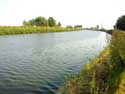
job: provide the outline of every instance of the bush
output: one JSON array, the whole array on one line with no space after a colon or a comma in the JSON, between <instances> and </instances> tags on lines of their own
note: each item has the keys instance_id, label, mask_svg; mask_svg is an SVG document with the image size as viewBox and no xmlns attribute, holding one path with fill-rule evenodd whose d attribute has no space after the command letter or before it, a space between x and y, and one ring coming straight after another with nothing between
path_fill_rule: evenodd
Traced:
<instances>
[{"instance_id":1,"label":"bush","mask_svg":"<svg viewBox=\"0 0 125 94\"><path fill-rule=\"evenodd\" d=\"M115 30L113 33L111 43L111 58L112 62L119 64L123 64L124 63L125 65L125 41L124 43L125 37L125 32L119 31L120 30Z\"/></svg>"},{"instance_id":2,"label":"bush","mask_svg":"<svg viewBox=\"0 0 125 94\"><path fill-rule=\"evenodd\" d=\"M115 28L121 30L125 30L125 15L124 15L120 17L119 17L116 23Z\"/></svg>"}]
</instances>

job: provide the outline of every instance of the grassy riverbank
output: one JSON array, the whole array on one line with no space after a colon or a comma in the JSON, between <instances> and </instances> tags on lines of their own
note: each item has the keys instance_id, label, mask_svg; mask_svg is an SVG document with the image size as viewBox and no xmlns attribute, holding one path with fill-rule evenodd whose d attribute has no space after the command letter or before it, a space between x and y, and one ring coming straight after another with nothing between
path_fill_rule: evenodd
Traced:
<instances>
[{"instance_id":1,"label":"grassy riverbank","mask_svg":"<svg viewBox=\"0 0 125 94\"><path fill-rule=\"evenodd\" d=\"M71 28L57 27L33 27L19 26L0 26L0 35L8 35L12 34L10 35L17 34L24 34L39 33L54 32L59 32L72 31L83 30L80 28Z\"/></svg>"},{"instance_id":2,"label":"grassy riverbank","mask_svg":"<svg viewBox=\"0 0 125 94\"><path fill-rule=\"evenodd\" d=\"M85 65L83 69L77 76L73 76L67 80L65 84L60 90L61 91L65 94L124 94L125 92L125 41L124 43L125 37L125 33L117 30L113 32L111 43L109 47L104 50L101 54L90 63Z\"/></svg>"}]
</instances>

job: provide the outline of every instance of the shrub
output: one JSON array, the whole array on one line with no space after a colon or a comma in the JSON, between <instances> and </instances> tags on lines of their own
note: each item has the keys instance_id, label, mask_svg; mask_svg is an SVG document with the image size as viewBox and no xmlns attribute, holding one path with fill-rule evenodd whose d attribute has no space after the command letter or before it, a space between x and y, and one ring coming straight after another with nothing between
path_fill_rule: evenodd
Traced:
<instances>
[{"instance_id":1,"label":"shrub","mask_svg":"<svg viewBox=\"0 0 125 94\"><path fill-rule=\"evenodd\" d=\"M121 30L125 30L125 15L124 15L120 17L119 17L116 23L115 28Z\"/></svg>"},{"instance_id":2,"label":"shrub","mask_svg":"<svg viewBox=\"0 0 125 94\"><path fill-rule=\"evenodd\" d=\"M111 58L112 62L120 64L124 64L123 63L125 64L125 44L124 39L125 41L125 32L117 30L116 29L113 33L111 43Z\"/></svg>"}]
</instances>

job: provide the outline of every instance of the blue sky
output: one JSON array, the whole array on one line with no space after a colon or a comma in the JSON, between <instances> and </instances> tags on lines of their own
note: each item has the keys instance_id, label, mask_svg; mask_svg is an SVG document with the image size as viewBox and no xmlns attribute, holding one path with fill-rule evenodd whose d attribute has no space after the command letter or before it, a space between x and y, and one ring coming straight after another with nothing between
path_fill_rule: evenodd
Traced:
<instances>
[{"instance_id":1,"label":"blue sky","mask_svg":"<svg viewBox=\"0 0 125 94\"><path fill-rule=\"evenodd\" d=\"M87 27L99 25L101 26L101 25L106 28L113 28L111 27L115 24L118 17L125 14L125 0L0 0L0 25L22 25L23 20L28 20L34 18L38 16L43 16L47 18L50 16L53 16L56 20L61 22L64 26L69 25L83 24L83 27Z\"/></svg>"}]
</instances>

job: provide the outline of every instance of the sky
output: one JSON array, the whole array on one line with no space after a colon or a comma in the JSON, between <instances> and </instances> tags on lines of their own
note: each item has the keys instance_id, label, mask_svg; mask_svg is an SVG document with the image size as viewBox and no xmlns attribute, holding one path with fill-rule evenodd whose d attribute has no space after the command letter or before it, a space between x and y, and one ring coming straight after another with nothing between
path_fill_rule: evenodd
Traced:
<instances>
[{"instance_id":1,"label":"sky","mask_svg":"<svg viewBox=\"0 0 125 94\"><path fill-rule=\"evenodd\" d=\"M70 25L83 25L83 27L92 27L98 25L108 29L113 28L113 26L118 18L120 16L125 14L125 0L0 0L0 25L17 25L15 26L22 25L23 20L27 20L27 21L31 19L39 16L43 16L47 18L52 16L53 17L58 21L60 21L61 22L63 26Z\"/></svg>"}]
</instances>

